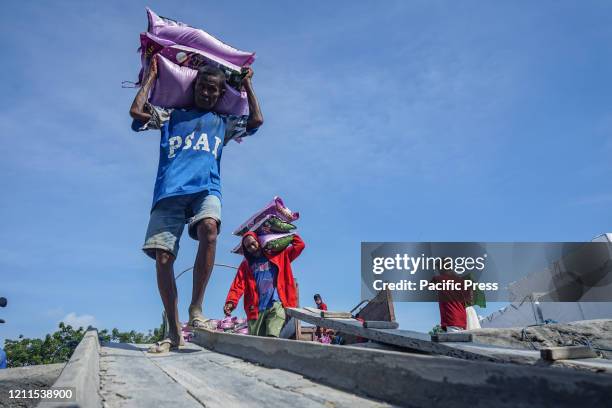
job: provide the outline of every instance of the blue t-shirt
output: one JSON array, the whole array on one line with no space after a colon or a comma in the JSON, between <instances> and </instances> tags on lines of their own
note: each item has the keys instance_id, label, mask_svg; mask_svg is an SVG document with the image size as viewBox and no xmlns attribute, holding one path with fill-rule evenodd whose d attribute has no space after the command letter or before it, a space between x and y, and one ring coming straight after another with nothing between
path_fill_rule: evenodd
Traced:
<instances>
[{"instance_id":1,"label":"blue t-shirt","mask_svg":"<svg viewBox=\"0 0 612 408\"><path fill-rule=\"evenodd\" d=\"M264 256L262 256L252 261L250 265L254 276L259 297L259 311L263 311L272 307L274 302L277 298L276 293L276 280L278 268Z\"/></svg>"},{"instance_id":2,"label":"blue t-shirt","mask_svg":"<svg viewBox=\"0 0 612 408\"><path fill-rule=\"evenodd\" d=\"M207 111L179 109L164 109L147 104L148 109L152 116L146 124L136 121L132 123L132 130L139 131L154 129L160 129L161 133L159 163L152 206L162 199L167 197L190 194L206 191L221 198L220 163L223 146L231 139L238 139L254 133L257 129L246 131L247 116L229 116Z\"/></svg>"}]
</instances>

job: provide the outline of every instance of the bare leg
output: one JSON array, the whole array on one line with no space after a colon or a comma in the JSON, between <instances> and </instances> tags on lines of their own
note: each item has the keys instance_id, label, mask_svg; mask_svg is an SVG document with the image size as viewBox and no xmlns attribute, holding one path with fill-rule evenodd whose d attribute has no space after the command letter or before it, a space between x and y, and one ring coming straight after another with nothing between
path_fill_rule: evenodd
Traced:
<instances>
[{"instance_id":1,"label":"bare leg","mask_svg":"<svg viewBox=\"0 0 612 408\"><path fill-rule=\"evenodd\" d=\"M190 319L193 317L202 315L202 307L205 290L211 275L214 264L216 250L217 234L218 234L217 221L211 218L204 218L197 226L197 232L199 244L193 271L193 284L191 304L189 308Z\"/></svg>"},{"instance_id":2,"label":"bare leg","mask_svg":"<svg viewBox=\"0 0 612 408\"><path fill-rule=\"evenodd\" d=\"M177 305L178 301L177 290L174 275L173 264L175 259L173 255L168 252L161 250L156 250L156 260L157 280L159 292L163 303L167 318L168 318L170 337L174 345L179 345L181 336L179 330L178 309Z\"/></svg>"}]
</instances>

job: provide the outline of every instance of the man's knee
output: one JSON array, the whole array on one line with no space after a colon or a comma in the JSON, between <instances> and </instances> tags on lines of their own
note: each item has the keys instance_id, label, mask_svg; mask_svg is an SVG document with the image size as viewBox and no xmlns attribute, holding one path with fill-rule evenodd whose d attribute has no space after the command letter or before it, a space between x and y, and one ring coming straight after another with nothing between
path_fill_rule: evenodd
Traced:
<instances>
[{"instance_id":1,"label":"man's knee","mask_svg":"<svg viewBox=\"0 0 612 408\"><path fill-rule=\"evenodd\" d=\"M174 262L175 258L170 252L160 249L156 249L156 263L161 266L172 266Z\"/></svg>"},{"instance_id":2,"label":"man's knee","mask_svg":"<svg viewBox=\"0 0 612 408\"><path fill-rule=\"evenodd\" d=\"M206 218L198 223L197 230L198 241L205 242L211 244L216 244L218 232L218 228L217 221L212 218Z\"/></svg>"}]
</instances>

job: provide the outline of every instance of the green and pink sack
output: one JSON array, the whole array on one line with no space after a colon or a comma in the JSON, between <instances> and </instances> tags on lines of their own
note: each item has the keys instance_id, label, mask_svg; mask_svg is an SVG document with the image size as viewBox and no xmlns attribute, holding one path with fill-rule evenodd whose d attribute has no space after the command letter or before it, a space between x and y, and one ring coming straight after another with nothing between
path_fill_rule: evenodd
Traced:
<instances>
[{"instance_id":1,"label":"green and pink sack","mask_svg":"<svg viewBox=\"0 0 612 408\"><path fill-rule=\"evenodd\" d=\"M281 198L276 195L271 202L252 216L232 233L235 235L240 236L244 235L248 231L254 231L255 226L264 221L269 221L272 219L268 216L272 216L284 223L290 223L299 219L299 212L294 212L287 208ZM288 228L287 226L277 227L278 228ZM277 221L270 221L276 223L278 225Z\"/></svg>"},{"instance_id":2,"label":"green and pink sack","mask_svg":"<svg viewBox=\"0 0 612 408\"><path fill-rule=\"evenodd\" d=\"M290 245L293 240L294 233L282 233L280 234L270 234L258 236L259 243L264 250L272 252L280 252L285 249ZM238 254L243 255L243 250L242 243L240 243L230 252Z\"/></svg>"}]
</instances>

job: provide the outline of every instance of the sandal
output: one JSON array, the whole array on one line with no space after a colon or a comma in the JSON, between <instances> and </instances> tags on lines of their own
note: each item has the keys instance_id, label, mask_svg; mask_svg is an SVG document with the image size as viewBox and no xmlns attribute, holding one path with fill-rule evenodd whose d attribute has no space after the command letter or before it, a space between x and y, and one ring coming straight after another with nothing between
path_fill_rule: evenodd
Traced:
<instances>
[{"instance_id":1,"label":"sandal","mask_svg":"<svg viewBox=\"0 0 612 408\"><path fill-rule=\"evenodd\" d=\"M216 322L211 319L208 319L202 316L195 316L191 318L188 324L189 326L194 328L203 329L215 330L217 326Z\"/></svg>"},{"instance_id":2,"label":"sandal","mask_svg":"<svg viewBox=\"0 0 612 408\"><path fill-rule=\"evenodd\" d=\"M164 337L166 337L165 341L166 340L171 341L172 336L168 329L169 323L166 314L165 310L162 314L162 318L164 322ZM183 329L182 325L178 322L177 323L177 335L179 339L179 347L185 346L185 340L183 336ZM160 343L161 345L161 342L156 343L156 344Z\"/></svg>"},{"instance_id":3,"label":"sandal","mask_svg":"<svg viewBox=\"0 0 612 408\"><path fill-rule=\"evenodd\" d=\"M154 344L148 349L148 353L156 354L160 354L170 352L168 351L178 350L179 346L175 345L171 340L167 338Z\"/></svg>"},{"instance_id":4,"label":"sandal","mask_svg":"<svg viewBox=\"0 0 612 408\"><path fill-rule=\"evenodd\" d=\"M188 326L193 328L204 329L215 330L217 325L216 322L211 319L208 319L203 316L201 307L193 306L189 306L189 319Z\"/></svg>"}]
</instances>

